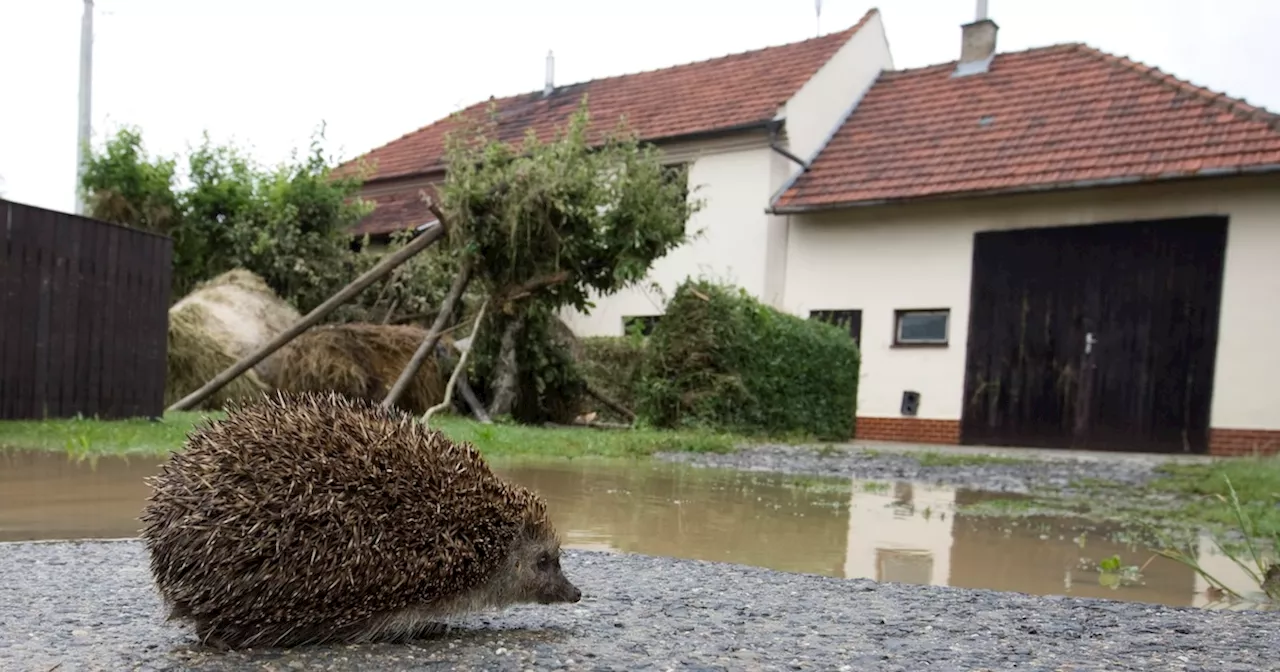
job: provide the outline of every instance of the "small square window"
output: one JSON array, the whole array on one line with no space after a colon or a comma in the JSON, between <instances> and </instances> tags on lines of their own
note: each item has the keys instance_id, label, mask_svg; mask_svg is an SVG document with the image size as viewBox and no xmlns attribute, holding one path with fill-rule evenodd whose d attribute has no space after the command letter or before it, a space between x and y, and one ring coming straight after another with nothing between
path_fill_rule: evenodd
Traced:
<instances>
[{"instance_id":1,"label":"small square window","mask_svg":"<svg viewBox=\"0 0 1280 672\"><path fill-rule=\"evenodd\" d=\"M895 310L895 324L894 345L944 345L948 344L949 320L949 309L930 309L928 310Z\"/></svg>"},{"instance_id":2,"label":"small square window","mask_svg":"<svg viewBox=\"0 0 1280 672\"><path fill-rule=\"evenodd\" d=\"M858 309L850 310L816 310L810 311L810 318L828 323L846 329L855 343L860 346L862 310Z\"/></svg>"},{"instance_id":3,"label":"small square window","mask_svg":"<svg viewBox=\"0 0 1280 672\"><path fill-rule=\"evenodd\" d=\"M624 316L622 319L624 334L630 332L634 329L638 329L642 336L650 336L662 316L660 315L649 315L647 316Z\"/></svg>"}]
</instances>

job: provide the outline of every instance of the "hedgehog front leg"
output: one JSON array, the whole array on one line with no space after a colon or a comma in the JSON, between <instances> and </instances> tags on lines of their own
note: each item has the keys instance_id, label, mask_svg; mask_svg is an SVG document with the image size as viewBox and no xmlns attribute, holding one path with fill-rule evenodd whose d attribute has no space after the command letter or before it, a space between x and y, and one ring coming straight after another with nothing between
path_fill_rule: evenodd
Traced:
<instances>
[{"instance_id":1,"label":"hedgehog front leg","mask_svg":"<svg viewBox=\"0 0 1280 672\"><path fill-rule=\"evenodd\" d=\"M340 636L344 641L406 643L414 640L428 638L446 631L448 626L434 617L431 612L415 607L402 609L377 614L345 628Z\"/></svg>"}]
</instances>

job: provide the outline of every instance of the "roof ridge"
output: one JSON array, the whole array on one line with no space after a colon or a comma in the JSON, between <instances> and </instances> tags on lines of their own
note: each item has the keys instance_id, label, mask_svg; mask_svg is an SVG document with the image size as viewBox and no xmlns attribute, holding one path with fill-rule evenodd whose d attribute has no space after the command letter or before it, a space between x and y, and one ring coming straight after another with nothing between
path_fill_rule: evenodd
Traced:
<instances>
[{"instance_id":1,"label":"roof ridge","mask_svg":"<svg viewBox=\"0 0 1280 672\"><path fill-rule=\"evenodd\" d=\"M840 31L815 36L791 42L786 42L733 52L711 57L642 70L638 70L562 84L557 84L555 88L578 86L599 82L603 82L659 72L663 72L696 65L702 65L779 49L791 47L834 38L841 35L853 35L874 15L879 13L879 9L874 7L865 13L861 19L850 26ZM506 100L541 93L543 89L532 89L504 96L495 100Z\"/></svg>"},{"instance_id":2,"label":"roof ridge","mask_svg":"<svg viewBox=\"0 0 1280 672\"><path fill-rule=\"evenodd\" d=\"M1242 97L1234 96L1196 84L1153 66L1129 57L1111 53L1084 43L1079 43L1078 51L1113 66L1135 72L1156 83L1199 98L1209 106L1222 108L1241 119L1265 123L1280 132L1280 115L1261 106L1249 103Z\"/></svg>"},{"instance_id":3,"label":"roof ridge","mask_svg":"<svg viewBox=\"0 0 1280 672\"><path fill-rule=\"evenodd\" d=\"M582 86L599 82L604 82L687 67L712 63L815 42L821 40L829 40L841 35L852 36L865 26L872 17L880 13L879 7L871 7L860 19L841 31L815 36L792 42L786 42L729 53L709 58L684 62L665 66L556 85L557 89L565 87ZM335 170L352 166L360 159L382 149L448 120L459 114L464 114L480 106L507 101L511 101L524 97L541 94L541 89L532 90L496 97L492 94L487 98L465 106L379 145L373 147L350 159L339 164Z\"/></svg>"},{"instance_id":4,"label":"roof ridge","mask_svg":"<svg viewBox=\"0 0 1280 672\"><path fill-rule=\"evenodd\" d=\"M1082 42L1071 41L1030 47L1012 51L997 51L994 57L1019 56L1038 52L1059 51L1067 51L1080 46L1085 46ZM958 63L960 59L951 59L951 60L907 68L892 70L886 70L884 74L899 75L917 74L927 70L952 68Z\"/></svg>"}]
</instances>

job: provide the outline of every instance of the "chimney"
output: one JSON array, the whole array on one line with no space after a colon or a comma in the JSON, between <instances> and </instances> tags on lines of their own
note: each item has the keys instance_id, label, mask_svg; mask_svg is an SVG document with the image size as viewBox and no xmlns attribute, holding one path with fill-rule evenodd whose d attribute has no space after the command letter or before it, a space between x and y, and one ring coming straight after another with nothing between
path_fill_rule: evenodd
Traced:
<instances>
[{"instance_id":1,"label":"chimney","mask_svg":"<svg viewBox=\"0 0 1280 672\"><path fill-rule=\"evenodd\" d=\"M962 26L962 44L961 55L954 76L961 76L986 72L996 50L997 24L987 17L987 0L978 0L975 21Z\"/></svg>"},{"instance_id":2,"label":"chimney","mask_svg":"<svg viewBox=\"0 0 1280 672\"><path fill-rule=\"evenodd\" d=\"M545 97L550 95L554 90L554 59L552 51L549 50L546 62L546 78L544 86L543 95Z\"/></svg>"}]
</instances>

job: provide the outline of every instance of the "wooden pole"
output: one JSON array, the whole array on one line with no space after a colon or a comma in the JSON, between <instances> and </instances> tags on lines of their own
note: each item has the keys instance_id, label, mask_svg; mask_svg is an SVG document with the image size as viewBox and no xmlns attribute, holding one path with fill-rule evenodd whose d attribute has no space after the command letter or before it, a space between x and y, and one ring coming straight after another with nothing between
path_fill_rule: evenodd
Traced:
<instances>
[{"instance_id":1,"label":"wooden pole","mask_svg":"<svg viewBox=\"0 0 1280 672\"><path fill-rule=\"evenodd\" d=\"M448 407L452 399L452 392L458 379L465 367L466 359L472 349L463 351L458 362L453 371L446 386L444 398L442 402L428 409L421 417L421 421L424 425L428 425L430 418L437 412ZM474 338L480 327L490 299L486 298L482 303L472 329L470 337L474 344Z\"/></svg>"},{"instance_id":2,"label":"wooden pole","mask_svg":"<svg viewBox=\"0 0 1280 672\"><path fill-rule=\"evenodd\" d=\"M187 410L217 391L243 373L304 332L338 307L409 259L441 239L445 233L444 219L429 227L407 245L381 261L301 319L290 328L225 370L202 387L170 406L166 411L178 411Z\"/></svg>"},{"instance_id":3,"label":"wooden pole","mask_svg":"<svg viewBox=\"0 0 1280 672\"><path fill-rule=\"evenodd\" d=\"M468 382L465 370L458 378L456 386L460 396L471 410L474 417L483 424L493 424L487 412ZM452 358L446 348L441 344L437 344L435 351L437 356L441 362L451 362ZM449 366L457 366L455 362ZM454 343L455 348L462 352Z\"/></svg>"},{"instance_id":4,"label":"wooden pole","mask_svg":"<svg viewBox=\"0 0 1280 672\"><path fill-rule=\"evenodd\" d=\"M430 329L386 396L379 404L384 408L392 408L407 389L427 358L434 350L449 319L472 277L472 267L470 257L466 257L448 293L442 303L439 312Z\"/></svg>"},{"instance_id":5,"label":"wooden pole","mask_svg":"<svg viewBox=\"0 0 1280 672\"><path fill-rule=\"evenodd\" d=\"M612 410L633 423L636 421L637 417L634 412L608 397L590 385L586 385L586 392L591 396Z\"/></svg>"}]
</instances>

